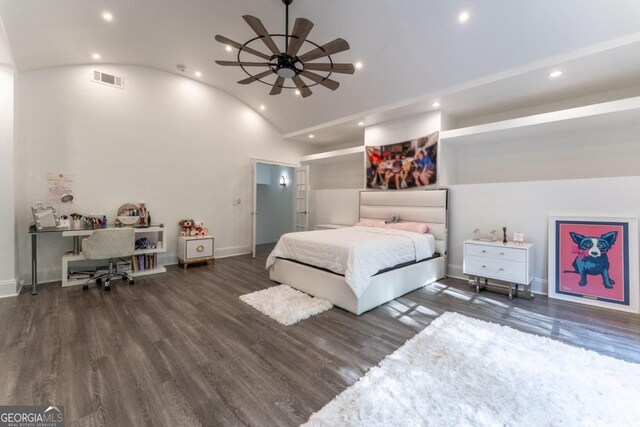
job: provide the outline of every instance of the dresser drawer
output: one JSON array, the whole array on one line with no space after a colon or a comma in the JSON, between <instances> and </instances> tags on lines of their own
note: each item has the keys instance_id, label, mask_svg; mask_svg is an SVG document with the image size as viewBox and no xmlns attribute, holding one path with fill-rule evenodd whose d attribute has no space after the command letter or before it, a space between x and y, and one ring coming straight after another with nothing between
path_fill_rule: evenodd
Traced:
<instances>
[{"instance_id":1,"label":"dresser drawer","mask_svg":"<svg viewBox=\"0 0 640 427\"><path fill-rule=\"evenodd\" d=\"M516 283L527 284L527 264L523 262L477 256L467 253L464 262L464 274L471 275L512 282Z\"/></svg>"},{"instance_id":2,"label":"dresser drawer","mask_svg":"<svg viewBox=\"0 0 640 427\"><path fill-rule=\"evenodd\" d=\"M471 244L467 243L465 246L465 253L468 255L491 258L515 261L521 262L525 262L527 258L526 250L512 248L483 245Z\"/></svg>"},{"instance_id":3,"label":"dresser drawer","mask_svg":"<svg viewBox=\"0 0 640 427\"><path fill-rule=\"evenodd\" d=\"M195 240L187 240L186 243L185 258L186 260L202 258L209 257L213 257L213 239L197 239Z\"/></svg>"}]
</instances>

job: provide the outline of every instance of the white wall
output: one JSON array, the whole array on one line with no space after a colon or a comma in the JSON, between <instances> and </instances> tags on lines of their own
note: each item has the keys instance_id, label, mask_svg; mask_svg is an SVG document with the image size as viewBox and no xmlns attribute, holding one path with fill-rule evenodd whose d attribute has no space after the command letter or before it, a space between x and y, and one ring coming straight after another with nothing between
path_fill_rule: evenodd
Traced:
<instances>
[{"instance_id":1,"label":"white wall","mask_svg":"<svg viewBox=\"0 0 640 427\"><path fill-rule=\"evenodd\" d=\"M309 205L310 211L310 229L319 224L330 224L353 225L359 220L359 194L361 190L357 189L326 189L324 190L315 190L310 193Z\"/></svg>"},{"instance_id":2,"label":"white wall","mask_svg":"<svg viewBox=\"0 0 640 427\"><path fill-rule=\"evenodd\" d=\"M97 67L101 71L125 76L126 88L122 90L91 82L91 66L64 67L23 73L19 76L16 94L17 103L16 130L21 152L18 166L23 175L25 196L18 207L18 228L23 231L19 243L19 266L23 277L28 281L30 257L26 230L31 219L29 206L45 197L44 177L47 171L76 174L76 196L73 209L81 213L104 212L112 222L118 207L123 203L145 201L150 210L153 222L166 224L168 231L168 251L164 261L175 261L178 222L182 217L202 220L215 237L216 257L250 252L250 234L251 156L296 164L311 149L307 144L283 141L282 135L259 114L228 94L193 80L144 67L105 65ZM41 237L40 267L42 280L55 280L60 278L60 256L72 244L58 236ZM239 197L241 204L232 204Z\"/></svg>"},{"instance_id":3,"label":"white wall","mask_svg":"<svg viewBox=\"0 0 640 427\"><path fill-rule=\"evenodd\" d=\"M508 236L511 240L514 231L524 232L526 241L535 243L535 262L533 291L543 293L547 293L547 228L549 215L591 216L637 216L640 211L640 198L636 196L640 183L640 177L609 178L505 183L494 184L456 185L449 187L449 275L462 277L463 241L470 238L474 229L479 228L485 233L506 226L508 230Z\"/></svg>"},{"instance_id":4,"label":"white wall","mask_svg":"<svg viewBox=\"0 0 640 427\"><path fill-rule=\"evenodd\" d=\"M310 187L315 190L328 189L360 189L364 188L364 153L362 159L358 159L346 161L337 161L333 163L323 163L310 165Z\"/></svg>"},{"instance_id":5,"label":"white wall","mask_svg":"<svg viewBox=\"0 0 640 427\"><path fill-rule=\"evenodd\" d=\"M640 124L630 122L628 126L600 128L585 131L555 134L544 138L532 137L497 143L470 143L456 147L452 150L444 144L445 155L452 154L456 167L451 183L460 184L590 178L640 175Z\"/></svg>"},{"instance_id":6,"label":"white wall","mask_svg":"<svg viewBox=\"0 0 640 427\"><path fill-rule=\"evenodd\" d=\"M0 237L0 296L16 295L16 259L15 255L16 245L14 182L14 71L11 65L0 65ZM0 37L2 37L2 31L0 27Z\"/></svg>"},{"instance_id":7,"label":"white wall","mask_svg":"<svg viewBox=\"0 0 640 427\"><path fill-rule=\"evenodd\" d=\"M257 189L256 244L276 243L283 234L294 230L293 217L293 206L294 168L257 163L257 175L268 179L269 184L265 185L261 184L257 185ZM280 177L284 176L287 184L284 188L280 184Z\"/></svg>"},{"instance_id":8,"label":"white wall","mask_svg":"<svg viewBox=\"0 0 640 427\"><path fill-rule=\"evenodd\" d=\"M14 170L15 143L14 126L14 63L10 46L0 18L0 237L0 297L15 295L17 291L16 270L16 244Z\"/></svg>"}]
</instances>

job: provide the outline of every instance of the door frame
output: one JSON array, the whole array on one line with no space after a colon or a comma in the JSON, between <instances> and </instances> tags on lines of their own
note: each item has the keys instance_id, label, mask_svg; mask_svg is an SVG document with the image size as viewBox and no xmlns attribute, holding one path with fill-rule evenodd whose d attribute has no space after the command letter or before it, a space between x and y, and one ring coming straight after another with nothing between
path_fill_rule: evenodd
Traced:
<instances>
[{"instance_id":1,"label":"door frame","mask_svg":"<svg viewBox=\"0 0 640 427\"><path fill-rule=\"evenodd\" d=\"M294 163L268 159L253 157L251 157L251 196L252 196L250 213L251 219L250 236L252 252L252 257L255 258L256 254L256 237L257 223L256 219L257 201L257 164L264 164L272 166L289 167L294 169L294 179L295 177L295 169L301 166L300 163ZM295 230L295 191L292 191L292 204L293 216L292 229Z\"/></svg>"}]
</instances>

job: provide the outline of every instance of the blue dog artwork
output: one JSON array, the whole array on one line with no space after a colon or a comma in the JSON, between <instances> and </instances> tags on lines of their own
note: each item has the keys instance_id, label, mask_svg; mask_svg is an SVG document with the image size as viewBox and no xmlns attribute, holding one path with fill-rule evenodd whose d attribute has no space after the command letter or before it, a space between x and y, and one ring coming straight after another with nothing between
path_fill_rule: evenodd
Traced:
<instances>
[{"instance_id":1,"label":"blue dog artwork","mask_svg":"<svg viewBox=\"0 0 640 427\"><path fill-rule=\"evenodd\" d=\"M618 231L610 231L598 237L586 236L573 232L569 233L573 241L578 245L575 251L577 255L572 263L574 270L565 270L566 273L574 273L580 275L580 280L578 284L583 287L587 285L588 276L601 276L603 286L608 289L612 289L615 285L615 281L610 274L610 265L608 253L615 243L618 235Z\"/></svg>"},{"instance_id":2,"label":"blue dog artwork","mask_svg":"<svg viewBox=\"0 0 640 427\"><path fill-rule=\"evenodd\" d=\"M554 224L554 255L553 274L555 281L553 289L550 289L550 295L559 295L558 298L570 300L576 298L581 300L588 299L599 303L591 305L608 306L605 304L616 304L610 308L619 308L625 310L621 306L630 306L630 241L629 222L612 220L608 221L596 219L573 219L557 217Z\"/></svg>"}]
</instances>

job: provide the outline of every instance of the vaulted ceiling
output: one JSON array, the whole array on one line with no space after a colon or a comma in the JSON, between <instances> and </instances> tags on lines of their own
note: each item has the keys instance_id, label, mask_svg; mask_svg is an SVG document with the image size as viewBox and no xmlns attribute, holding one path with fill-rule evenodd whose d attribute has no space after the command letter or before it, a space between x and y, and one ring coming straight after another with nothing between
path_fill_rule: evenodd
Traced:
<instances>
[{"instance_id":1,"label":"vaulted ceiling","mask_svg":"<svg viewBox=\"0 0 640 427\"><path fill-rule=\"evenodd\" d=\"M187 65L186 75L193 79L195 70L202 71L201 81L232 94L260 112L283 133L290 133L457 85L637 32L640 28L640 0L465 0L295 0L291 8L291 20L303 16L316 24L308 38L321 45L340 36L350 42L351 50L334 56L337 62L362 62L364 67L353 75L333 75L342 85L336 92L315 86L313 96L304 99L287 90L278 96L269 96L269 87L258 83L245 86L235 83L246 76L239 69L215 65L214 59L236 59L213 39L218 33L242 43L256 36L242 18L245 13L259 17L271 33L284 32L284 6L280 0L106 0L99 2L83 0L0 0L0 12L19 71L86 63L118 63L142 65L177 73L176 64ZM460 23L457 16L467 10L471 18L465 23ZM109 24L100 17L105 10L115 17ZM92 59L93 52L101 55L99 62ZM266 111L259 111L259 105L265 105Z\"/></svg>"}]
</instances>

